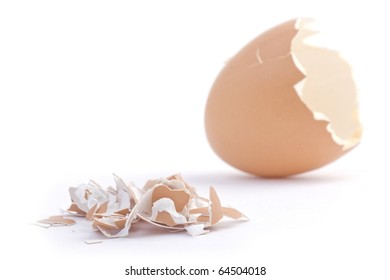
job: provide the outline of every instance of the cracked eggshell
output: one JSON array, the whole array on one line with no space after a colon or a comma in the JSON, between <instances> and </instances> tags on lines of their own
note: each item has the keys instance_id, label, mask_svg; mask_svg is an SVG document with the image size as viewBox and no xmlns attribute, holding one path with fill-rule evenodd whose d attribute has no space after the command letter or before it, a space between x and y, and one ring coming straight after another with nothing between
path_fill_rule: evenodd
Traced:
<instances>
[{"instance_id":1,"label":"cracked eggshell","mask_svg":"<svg viewBox=\"0 0 390 280\"><path fill-rule=\"evenodd\" d=\"M205 124L208 140L214 151L226 162L243 171L263 177L281 177L301 173L318 168L335 160L349 151L360 142L361 128L358 118L356 86L353 81L351 69L337 52L304 44L306 39L316 33L309 29L310 20L302 19L294 19L277 26L260 35L238 52L225 66L215 81L208 98L205 115Z\"/></svg>"}]
</instances>

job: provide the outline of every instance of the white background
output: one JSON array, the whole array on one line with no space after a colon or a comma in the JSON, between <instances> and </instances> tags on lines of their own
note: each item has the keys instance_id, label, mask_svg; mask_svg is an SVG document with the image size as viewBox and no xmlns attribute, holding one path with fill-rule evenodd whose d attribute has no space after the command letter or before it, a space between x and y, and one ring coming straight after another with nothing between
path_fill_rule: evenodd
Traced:
<instances>
[{"instance_id":1,"label":"white background","mask_svg":"<svg viewBox=\"0 0 390 280\"><path fill-rule=\"evenodd\" d=\"M217 270L222 266L266 266L268 272L264 279L389 279L390 246L389 159L390 154L388 66L390 62L388 32L388 13L381 1L303 1L79 1L2 1L0 5L0 101L1 227L0 238L3 263L0 274L8 275L8 279L24 278L91 279L125 279L124 270L130 266L173 267L204 267ZM225 62L249 41L269 27L299 16L309 16L321 20L334 36L335 41L353 66L360 91L361 116L365 131L361 145L342 159L317 171L282 180L267 180L246 175L228 166L217 157L208 146L203 127L204 106L212 83ZM179 172L206 197L209 185L215 185L223 204L230 204L248 215L250 222L221 224L206 235L193 238L183 233L172 234L146 226L139 227L126 238L106 241L97 245L84 245L85 238L101 238L84 223L74 227L45 229L28 225L35 220L59 213L59 208L69 203L67 188L92 179L106 185L113 183L112 171L140 186L147 180ZM234 277L230 279L259 279L253 276Z\"/></svg>"}]
</instances>

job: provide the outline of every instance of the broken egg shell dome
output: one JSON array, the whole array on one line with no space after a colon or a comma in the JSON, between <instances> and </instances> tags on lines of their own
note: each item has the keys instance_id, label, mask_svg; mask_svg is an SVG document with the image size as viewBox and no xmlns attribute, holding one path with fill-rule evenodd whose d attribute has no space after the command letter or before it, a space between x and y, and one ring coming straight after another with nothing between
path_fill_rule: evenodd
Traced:
<instances>
[{"instance_id":1,"label":"broken egg shell dome","mask_svg":"<svg viewBox=\"0 0 390 280\"><path fill-rule=\"evenodd\" d=\"M358 119L357 96L350 67L335 51L305 45L304 39L314 33L304 27L311 21L303 19L294 19L273 28L257 37L240 51L228 62L215 81L208 98L205 115L205 124L207 137L212 148L224 161L241 170L258 176L269 177L280 177L292 175L315 169L330 163L349 151L359 143L361 132L361 126Z\"/></svg>"}]
</instances>

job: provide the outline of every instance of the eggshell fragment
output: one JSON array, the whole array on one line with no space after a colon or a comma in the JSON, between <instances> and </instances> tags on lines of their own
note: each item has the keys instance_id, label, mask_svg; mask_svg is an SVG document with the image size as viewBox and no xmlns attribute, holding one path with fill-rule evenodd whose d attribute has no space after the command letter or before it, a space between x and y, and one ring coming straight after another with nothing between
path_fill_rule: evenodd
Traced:
<instances>
[{"instance_id":1,"label":"eggshell fragment","mask_svg":"<svg viewBox=\"0 0 390 280\"><path fill-rule=\"evenodd\" d=\"M163 198L168 198L172 200L176 209L176 211L182 211L184 207L188 204L190 197L189 193L188 193L184 190L180 190L170 189L168 186L164 185L158 185L154 190L152 196L152 202L154 203L158 200L162 199Z\"/></svg>"},{"instance_id":2,"label":"eggshell fragment","mask_svg":"<svg viewBox=\"0 0 390 280\"><path fill-rule=\"evenodd\" d=\"M90 240L85 240L84 243L88 245L98 244L103 242L103 240L99 239L88 239Z\"/></svg>"},{"instance_id":3,"label":"eggshell fragment","mask_svg":"<svg viewBox=\"0 0 390 280\"><path fill-rule=\"evenodd\" d=\"M75 220L67 218L64 218L66 217L59 215L61 216L52 216L46 219L40 220L37 222L43 224L47 224L50 226L68 226L72 225L76 223Z\"/></svg>"},{"instance_id":4,"label":"eggshell fragment","mask_svg":"<svg viewBox=\"0 0 390 280\"><path fill-rule=\"evenodd\" d=\"M317 33L310 28L310 19L294 19L273 28L257 37L234 56L227 64L216 79L209 96L205 114L205 124L208 140L214 151L224 160L233 166L246 172L265 177L278 177L296 174L315 169L332 162L352 149L359 143L362 129L358 118L357 97L357 90L353 80L351 68L338 53L332 50L307 44L306 39Z\"/></svg>"},{"instance_id":5,"label":"eggshell fragment","mask_svg":"<svg viewBox=\"0 0 390 280\"><path fill-rule=\"evenodd\" d=\"M219 197L218 196L214 188L212 187L211 186L209 190L210 202L211 200L210 209L210 221L211 225L215 224L220 220L221 220L223 216L223 212Z\"/></svg>"}]
</instances>

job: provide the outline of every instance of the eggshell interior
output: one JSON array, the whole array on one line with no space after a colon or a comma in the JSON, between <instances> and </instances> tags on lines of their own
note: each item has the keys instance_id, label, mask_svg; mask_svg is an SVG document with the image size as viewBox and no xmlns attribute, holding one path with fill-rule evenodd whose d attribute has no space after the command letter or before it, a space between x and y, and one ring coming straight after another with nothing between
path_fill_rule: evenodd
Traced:
<instances>
[{"instance_id":1,"label":"eggshell interior","mask_svg":"<svg viewBox=\"0 0 390 280\"><path fill-rule=\"evenodd\" d=\"M335 142L343 146L343 149L348 149L358 144L360 140L362 131L361 125L358 118L357 93L357 89L354 81L352 78L352 70L350 66L340 55L337 51L321 47L316 47L306 43L306 39L313 36L320 35L318 31L313 30L311 27L312 20L308 19L298 19L296 22L296 27L299 31L293 40L291 48L293 57L296 65L300 66L300 71L304 73L306 77L295 85L295 89L301 99L312 112L315 120L325 120L329 122L327 129L331 134Z\"/></svg>"}]
</instances>

